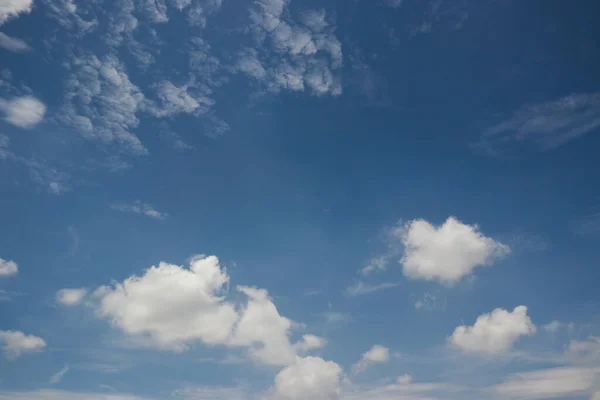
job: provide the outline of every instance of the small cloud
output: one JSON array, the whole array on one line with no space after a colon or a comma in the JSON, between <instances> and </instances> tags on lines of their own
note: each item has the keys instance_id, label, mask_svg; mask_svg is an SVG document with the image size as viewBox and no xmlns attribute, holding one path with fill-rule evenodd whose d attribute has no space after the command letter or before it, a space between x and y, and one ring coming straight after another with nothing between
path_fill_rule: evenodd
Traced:
<instances>
[{"instance_id":1,"label":"small cloud","mask_svg":"<svg viewBox=\"0 0 600 400\"><path fill-rule=\"evenodd\" d=\"M542 326L542 329L547 332L554 333L558 332L563 325L562 323L556 320L554 320L547 324Z\"/></svg>"},{"instance_id":2,"label":"small cloud","mask_svg":"<svg viewBox=\"0 0 600 400\"><path fill-rule=\"evenodd\" d=\"M413 377L409 374L403 374L405 375L398 376L396 381L397 381L398 384L403 385L407 385L412 383L413 379Z\"/></svg>"},{"instance_id":3,"label":"small cloud","mask_svg":"<svg viewBox=\"0 0 600 400\"><path fill-rule=\"evenodd\" d=\"M32 335L27 335L20 331L14 331L11 330L7 331L0 331L0 342L4 343L3 349L6 359L17 359L21 354L26 353L39 351L46 347L46 343L42 338Z\"/></svg>"},{"instance_id":4,"label":"small cloud","mask_svg":"<svg viewBox=\"0 0 600 400\"><path fill-rule=\"evenodd\" d=\"M151 205L147 203L144 203L139 200L129 204L124 203L120 203L112 204L111 207L112 209L123 212L129 212L150 217L156 219L164 219L168 217L168 214L161 212L157 210Z\"/></svg>"},{"instance_id":5,"label":"small cloud","mask_svg":"<svg viewBox=\"0 0 600 400\"><path fill-rule=\"evenodd\" d=\"M515 308L512 312L499 308L494 310L490 313L480 315L473 326L460 326L456 328L454 332L448 340L449 344L466 352L476 353L499 354L508 351L521 336L532 335L536 332L536 328L527 313L527 307L522 305Z\"/></svg>"},{"instance_id":6,"label":"small cloud","mask_svg":"<svg viewBox=\"0 0 600 400\"><path fill-rule=\"evenodd\" d=\"M346 293L351 296L355 296L360 295L367 294L399 286L399 283L393 282L385 282L380 284L372 285L366 284L362 281L358 281L355 285L347 288Z\"/></svg>"},{"instance_id":7,"label":"small cloud","mask_svg":"<svg viewBox=\"0 0 600 400\"><path fill-rule=\"evenodd\" d=\"M423 219L418 219L410 221L403 226L397 229L396 234L404 246L404 254L401 260L404 275L413 279L436 280L449 285L455 284L463 278L471 275L476 267L491 265L496 260L509 254L511 250L508 246L483 235L479 230L479 226L465 224L453 217L449 217L441 226L435 226Z\"/></svg>"},{"instance_id":8,"label":"small cloud","mask_svg":"<svg viewBox=\"0 0 600 400\"><path fill-rule=\"evenodd\" d=\"M7 277L16 275L18 272L18 267L17 263L13 261L5 260L0 257L0 278L3 277Z\"/></svg>"},{"instance_id":9,"label":"small cloud","mask_svg":"<svg viewBox=\"0 0 600 400\"><path fill-rule=\"evenodd\" d=\"M56 301L60 304L68 306L71 306L80 304L88 292L86 288L79 288L77 289L62 289L57 292L56 297Z\"/></svg>"},{"instance_id":10,"label":"small cloud","mask_svg":"<svg viewBox=\"0 0 600 400\"><path fill-rule=\"evenodd\" d=\"M423 294L423 298L416 301L414 305L417 310L429 311L440 310L444 311L446 307L446 298L442 301L436 296L427 292Z\"/></svg>"},{"instance_id":11,"label":"small cloud","mask_svg":"<svg viewBox=\"0 0 600 400\"><path fill-rule=\"evenodd\" d=\"M374 345L373 347L363 354L360 361L353 365L353 373L357 374L363 371L372 365L378 363L384 363L390 360L390 354L389 349L383 346L379 345Z\"/></svg>"},{"instance_id":12,"label":"small cloud","mask_svg":"<svg viewBox=\"0 0 600 400\"><path fill-rule=\"evenodd\" d=\"M63 368L52 376L49 381L50 384L56 384L60 382L63 378L64 376L69 370L70 369L68 365L65 365Z\"/></svg>"},{"instance_id":13,"label":"small cloud","mask_svg":"<svg viewBox=\"0 0 600 400\"><path fill-rule=\"evenodd\" d=\"M8 100L0 99L0 109L4 112L6 121L20 128L31 128L41 122L46 112L46 105L33 96L24 96Z\"/></svg>"},{"instance_id":14,"label":"small cloud","mask_svg":"<svg viewBox=\"0 0 600 400\"><path fill-rule=\"evenodd\" d=\"M21 53L26 52L32 50L26 42L22 40L17 38L11 37L1 32L0 33L0 47L12 52L17 53Z\"/></svg>"}]
</instances>

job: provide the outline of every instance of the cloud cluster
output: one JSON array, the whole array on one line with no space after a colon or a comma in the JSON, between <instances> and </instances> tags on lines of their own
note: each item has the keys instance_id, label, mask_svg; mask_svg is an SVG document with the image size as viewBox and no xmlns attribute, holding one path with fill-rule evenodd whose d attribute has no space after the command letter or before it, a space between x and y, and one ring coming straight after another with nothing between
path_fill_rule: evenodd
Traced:
<instances>
[{"instance_id":1,"label":"cloud cluster","mask_svg":"<svg viewBox=\"0 0 600 400\"><path fill-rule=\"evenodd\" d=\"M107 144L116 143L123 145L127 150L135 154L145 154L147 151L140 140L132 131L140 124L137 114L141 107L145 97L139 88L131 82L123 64L115 55L109 55L99 58L94 55L72 56L68 67L70 74L67 84L67 94L62 116L63 120L83 136L89 139L96 140Z\"/></svg>"},{"instance_id":2,"label":"cloud cluster","mask_svg":"<svg viewBox=\"0 0 600 400\"><path fill-rule=\"evenodd\" d=\"M46 110L46 105L36 98L29 95L8 100L0 99L0 110L2 110L5 115L5 120L11 124L21 128L32 128L43 120Z\"/></svg>"},{"instance_id":3,"label":"cloud cluster","mask_svg":"<svg viewBox=\"0 0 600 400\"><path fill-rule=\"evenodd\" d=\"M528 315L526 306L518 306L512 312L499 308L494 310L490 313L479 315L473 326L458 326L448 340L451 345L466 352L478 353L497 354L508 351L521 336L530 335L536 333L536 328Z\"/></svg>"},{"instance_id":4,"label":"cloud cluster","mask_svg":"<svg viewBox=\"0 0 600 400\"><path fill-rule=\"evenodd\" d=\"M479 230L478 226L465 224L453 217L449 217L441 226L435 226L422 219L412 220L397 230L396 234L401 240L404 246L404 253L401 260L404 276L414 279L436 280L446 284L454 284L466 276L470 275L476 267L489 265L499 258L506 256L510 251L508 246L483 235Z\"/></svg>"},{"instance_id":5,"label":"cloud cluster","mask_svg":"<svg viewBox=\"0 0 600 400\"><path fill-rule=\"evenodd\" d=\"M288 0L259 0L251 12L252 30L258 43L257 48L247 48L240 51L234 69L260 82L270 91L277 92L281 90L300 91L309 90L316 95L341 95L342 88L337 70L342 66L342 49L341 44L334 34L335 28L328 21L324 10L311 10L302 12L298 22L289 17Z\"/></svg>"},{"instance_id":6,"label":"cloud cluster","mask_svg":"<svg viewBox=\"0 0 600 400\"><path fill-rule=\"evenodd\" d=\"M3 349L6 358L11 359L15 359L24 353L39 351L46 347L46 343L42 338L32 335L27 335L20 331L9 330L5 331L0 331L0 342L4 342Z\"/></svg>"},{"instance_id":7,"label":"cloud cluster","mask_svg":"<svg viewBox=\"0 0 600 400\"><path fill-rule=\"evenodd\" d=\"M237 291L245 296L246 301L243 305L225 299L225 291L230 278L216 256L199 256L192 259L188 268L162 262L146 270L142 276L132 276L113 286L101 286L93 294L97 301L96 311L99 316L108 319L113 325L129 335L159 348L181 351L188 349L191 344L198 341L210 345L220 345L247 349L249 357L257 363L284 366L294 362L298 353L304 353L326 345L323 339L313 335L305 335L299 343L291 344L289 337L293 322L280 314L265 290L246 286L238 286Z\"/></svg>"}]
</instances>

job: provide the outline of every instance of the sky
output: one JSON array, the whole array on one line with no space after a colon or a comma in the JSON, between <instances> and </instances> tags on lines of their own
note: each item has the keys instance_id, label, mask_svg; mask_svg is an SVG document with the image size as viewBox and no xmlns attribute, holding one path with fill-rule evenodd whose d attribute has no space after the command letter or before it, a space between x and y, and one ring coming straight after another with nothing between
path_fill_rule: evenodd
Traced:
<instances>
[{"instance_id":1,"label":"sky","mask_svg":"<svg viewBox=\"0 0 600 400\"><path fill-rule=\"evenodd\" d=\"M497 0L0 0L0 400L480 400L543 399L600 400L600 185L600 57L597 1Z\"/></svg>"}]
</instances>

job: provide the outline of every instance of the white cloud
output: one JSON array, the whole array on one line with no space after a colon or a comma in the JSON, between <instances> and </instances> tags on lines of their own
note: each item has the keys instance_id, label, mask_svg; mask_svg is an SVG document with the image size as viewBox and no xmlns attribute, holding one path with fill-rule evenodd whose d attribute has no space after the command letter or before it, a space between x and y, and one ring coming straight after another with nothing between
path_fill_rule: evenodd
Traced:
<instances>
[{"instance_id":1,"label":"white cloud","mask_svg":"<svg viewBox=\"0 0 600 400\"><path fill-rule=\"evenodd\" d=\"M302 358L298 357L294 364L288 366L282 370L276 375L274 384L269 393L266 399L275 400L335 400L339 398L341 391L340 383L342 376L342 369L339 365L332 361L326 361L318 357L308 357Z\"/></svg>"},{"instance_id":2,"label":"white cloud","mask_svg":"<svg viewBox=\"0 0 600 400\"><path fill-rule=\"evenodd\" d=\"M62 289L57 292L56 297L56 301L60 304L69 306L76 305L80 304L85 296L87 295L87 289L83 288L77 288L75 289Z\"/></svg>"},{"instance_id":3,"label":"white cloud","mask_svg":"<svg viewBox=\"0 0 600 400\"><path fill-rule=\"evenodd\" d=\"M396 233L400 238L404 246L404 254L401 260L405 276L414 279L437 280L446 284L453 284L459 281L464 277L472 274L474 269L479 266L491 265L495 260L508 254L510 250L508 246L483 235L477 225L467 225L450 216L441 226L435 226L427 221L419 219L408 222L404 227L398 229Z\"/></svg>"},{"instance_id":4,"label":"white cloud","mask_svg":"<svg viewBox=\"0 0 600 400\"><path fill-rule=\"evenodd\" d=\"M24 96L8 100L0 99L0 109L4 112L6 121L16 126L23 128L31 128L41 122L46 112L46 105L33 96Z\"/></svg>"},{"instance_id":5,"label":"white cloud","mask_svg":"<svg viewBox=\"0 0 600 400\"><path fill-rule=\"evenodd\" d=\"M360 295L372 293L378 291L396 287L400 284L399 283L391 282L386 282L378 284L373 285L367 284L359 280L355 285L351 286L346 289L346 293L351 296L355 296Z\"/></svg>"},{"instance_id":6,"label":"white cloud","mask_svg":"<svg viewBox=\"0 0 600 400\"><path fill-rule=\"evenodd\" d=\"M390 360L390 356L389 349L383 346L379 345L375 345L361 356L361 360L354 365L353 368L354 373L358 373L363 371L372 365L378 363L384 363Z\"/></svg>"},{"instance_id":7,"label":"white cloud","mask_svg":"<svg viewBox=\"0 0 600 400\"><path fill-rule=\"evenodd\" d=\"M600 128L600 92L588 93L572 94L559 99L536 104L525 105L519 109L509 118L489 128L484 132L479 141L474 146L478 149L494 154L505 146L526 143L530 143L542 151L553 149Z\"/></svg>"},{"instance_id":8,"label":"white cloud","mask_svg":"<svg viewBox=\"0 0 600 400\"><path fill-rule=\"evenodd\" d=\"M1 32L0 33L0 47L12 52L19 53L25 52L31 50L29 46L26 42L22 40L17 38L11 37Z\"/></svg>"},{"instance_id":9,"label":"white cloud","mask_svg":"<svg viewBox=\"0 0 600 400\"><path fill-rule=\"evenodd\" d=\"M147 400L149 399L133 395L119 394L112 394L73 392L58 390L41 389L41 390L30 392L0 392L0 400Z\"/></svg>"},{"instance_id":10,"label":"white cloud","mask_svg":"<svg viewBox=\"0 0 600 400\"><path fill-rule=\"evenodd\" d=\"M33 5L33 0L0 0L0 26L9 19L17 16L22 13L28 13L32 11Z\"/></svg>"},{"instance_id":11,"label":"white cloud","mask_svg":"<svg viewBox=\"0 0 600 400\"><path fill-rule=\"evenodd\" d=\"M500 395L505 399L541 399L562 398L590 394L598 377L600 371L588 368L570 367L559 367L555 368L530 372L513 374L505 381L491 388L492 392Z\"/></svg>"},{"instance_id":12,"label":"white cloud","mask_svg":"<svg viewBox=\"0 0 600 400\"><path fill-rule=\"evenodd\" d=\"M327 20L325 10L310 10L302 12L298 23L291 18L288 8L289 0L259 0L251 11L252 26L249 28L253 31L258 44L256 49L246 49L240 53L234 69L262 82L267 90L274 92L282 90L303 91L308 88L313 95L340 95L342 88L338 71L342 64L342 46L334 33L335 29Z\"/></svg>"},{"instance_id":13,"label":"white cloud","mask_svg":"<svg viewBox=\"0 0 600 400\"><path fill-rule=\"evenodd\" d=\"M0 331L0 341L4 343L3 350L6 358L11 359L17 359L21 354L26 353L39 351L47 346L46 345L45 341L39 337L31 335L27 335L20 331L7 330L9 331Z\"/></svg>"},{"instance_id":14,"label":"white cloud","mask_svg":"<svg viewBox=\"0 0 600 400\"><path fill-rule=\"evenodd\" d=\"M393 384L351 387L344 391L341 399L348 400L429 400L463 398L468 398L464 396L456 397L455 393L464 391L464 388L444 383L425 382L421 383L413 382L409 374L397 378L397 382Z\"/></svg>"},{"instance_id":15,"label":"white cloud","mask_svg":"<svg viewBox=\"0 0 600 400\"><path fill-rule=\"evenodd\" d=\"M398 384L405 385L412 383L413 379L413 377L409 374L402 374L404 375L398 376L396 380Z\"/></svg>"},{"instance_id":16,"label":"white cloud","mask_svg":"<svg viewBox=\"0 0 600 400\"><path fill-rule=\"evenodd\" d=\"M298 352L302 353L310 351L314 349L319 349L324 347L327 345L327 341L325 339L315 335L310 334L306 334L302 336L302 340L294 345Z\"/></svg>"},{"instance_id":17,"label":"white cloud","mask_svg":"<svg viewBox=\"0 0 600 400\"><path fill-rule=\"evenodd\" d=\"M157 210L151 205L147 203L144 203L138 200L130 204L122 203L112 204L111 207L112 209L123 212L129 212L150 217L156 219L164 219L168 217L168 214L161 212Z\"/></svg>"},{"instance_id":18,"label":"white cloud","mask_svg":"<svg viewBox=\"0 0 600 400\"><path fill-rule=\"evenodd\" d=\"M123 145L125 149L135 154L146 154L147 151L137 136L131 131L139 125L137 114L143 104L145 97L138 87L130 81L123 64L113 55L108 55L100 59L94 55L89 55L82 57L72 57L68 67L71 73L67 83L67 94L62 119L86 138L103 142L107 144L117 143Z\"/></svg>"},{"instance_id":19,"label":"white cloud","mask_svg":"<svg viewBox=\"0 0 600 400\"><path fill-rule=\"evenodd\" d=\"M438 310L445 310L446 304L446 299L440 299L435 295L427 292L423 294L423 298L416 301L414 305L417 310L429 311Z\"/></svg>"},{"instance_id":20,"label":"white cloud","mask_svg":"<svg viewBox=\"0 0 600 400\"><path fill-rule=\"evenodd\" d=\"M561 322L554 320L549 323L543 326L542 325L542 329L548 332L555 333L564 325Z\"/></svg>"},{"instance_id":21,"label":"white cloud","mask_svg":"<svg viewBox=\"0 0 600 400\"><path fill-rule=\"evenodd\" d=\"M248 400L247 394L240 388L197 386L189 386L174 390L171 394L175 398L187 400Z\"/></svg>"},{"instance_id":22,"label":"white cloud","mask_svg":"<svg viewBox=\"0 0 600 400\"><path fill-rule=\"evenodd\" d=\"M566 354L569 359L580 364L600 365L600 337L592 336L582 341L573 340L569 343Z\"/></svg>"},{"instance_id":23,"label":"white cloud","mask_svg":"<svg viewBox=\"0 0 600 400\"><path fill-rule=\"evenodd\" d=\"M70 369L68 365L65 365L63 368L52 376L49 381L50 384L56 384L60 382L63 378L64 376L69 370Z\"/></svg>"},{"instance_id":24,"label":"white cloud","mask_svg":"<svg viewBox=\"0 0 600 400\"><path fill-rule=\"evenodd\" d=\"M457 327L452 335L448 340L450 344L466 352L496 354L508 351L519 337L526 335L531 335L536 332L536 328L528 315L526 306L518 306L511 312L499 308L494 310L490 313L480 315L473 326L461 326Z\"/></svg>"},{"instance_id":25,"label":"white cloud","mask_svg":"<svg viewBox=\"0 0 600 400\"><path fill-rule=\"evenodd\" d=\"M323 346L324 340L313 335L305 335L299 343L292 344L288 338L294 322L280 315L266 290L239 285L236 289L247 297L246 303L241 306L225 299L225 290L229 282L228 275L215 256L196 256L187 268L163 262L146 270L141 276L132 276L111 287L104 286L97 289L94 295L98 300L96 310L99 316L109 319L114 326L119 328L137 342L165 349L180 351L186 350L195 340L210 345L218 345L247 348L250 359L261 364L284 366L294 362L298 352L304 353Z\"/></svg>"},{"instance_id":26,"label":"white cloud","mask_svg":"<svg viewBox=\"0 0 600 400\"><path fill-rule=\"evenodd\" d=\"M236 310L232 304L225 301L221 296L230 279L215 256L193 258L188 268L162 262L146 270L142 276L132 276L111 287L101 287L95 292L100 301L97 311L99 315L109 319L113 325L132 335L145 335L158 347L184 351L192 340L200 340L208 344L222 344L227 341L237 318Z\"/></svg>"},{"instance_id":27,"label":"white cloud","mask_svg":"<svg viewBox=\"0 0 600 400\"><path fill-rule=\"evenodd\" d=\"M18 272L18 266L16 262L8 260L5 260L0 257L0 277L6 277L16 275Z\"/></svg>"}]
</instances>

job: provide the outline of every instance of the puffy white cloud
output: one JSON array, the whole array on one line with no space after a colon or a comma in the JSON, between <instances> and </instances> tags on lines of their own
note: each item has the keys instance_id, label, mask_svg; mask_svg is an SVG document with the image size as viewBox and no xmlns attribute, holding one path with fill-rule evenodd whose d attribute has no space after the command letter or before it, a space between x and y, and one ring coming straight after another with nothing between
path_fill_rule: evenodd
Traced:
<instances>
[{"instance_id":1,"label":"puffy white cloud","mask_svg":"<svg viewBox=\"0 0 600 400\"><path fill-rule=\"evenodd\" d=\"M229 281L229 277L215 256L193 258L188 268L162 262L146 270L142 276L132 276L111 287L102 287L95 291L100 300L97 312L101 316L109 318L113 325L132 335L146 335L156 346L177 350L184 350L192 340L200 340L208 344L223 344L228 340L238 316L233 305L225 301L221 295Z\"/></svg>"},{"instance_id":2,"label":"puffy white cloud","mask_svg":"<svg viewBox=\"0 0 600 400\"><path fill-rule=\"evenodd\" d=\"M46 106L41 101L30 95L7 100L0 99L0 109L4 112L6 121L16 126L23 128L31 128L41 122L46 112Z\"/></svg>"},{"instance_id":3,"label":"puffy white cloud","mask_svg":"<svg viewBox=\"0 0 600 400\"><path fill-rule=\"evenodd\" d=\"M20 331L7 330L9 331L0 331L0 341L4 343L3 350L6 358L11 359L17 359L21 354L26 353L39 351L45 347L46 347L46 343L42 338L32 335L27 335Z\"/></svg>"},{"instance_id":4,"label":"puffy white cloud","mask_svg":"<svg viewBox=\"0 0 600 400\"><path fill-rule=\"evenodd\" d=\"M475 268L479 266L491 265L495 260L508 254L510 250L508 246L483 235L479 230L477 225L467 225L450 216L441 226L435 226L427 221L419 219L408 222L404 227L398 229L396 233L400 238L404 246L404 254L401 260L404 275L414 279L437 280L447 284L453 284L472 273Z\"/></svg>"},{"instance_id":5,"label":"puffy white cloud","mask_svg":"<svg viewBox=\"0 0 600 400\"><path fill-rule=\"evenodd\" d=\"M0 277L6 277L16 275L18 272L18 266L16 262L8 260L5 260L0 257Z\"/></svg>"},{"instance_id":6,"label":"puffy white cloud","mask_svg":"<svg viewBox=\"0 0 600 400\"><path fill-rule=\"evenodd\" d=\"M397 377L397 383L403 385L407 385L413 382L413 377L409 374L404 374L402 375Z\"/></svg>"},{"instance_id":7,"label":"puffy white cloud","mask_svg":"<svg viewBox=\"0 0 600 400\"><path fill-rule=\"evenodd\" d=\"M384 363L388 361L390 357L389 349L383 346L379 345L375 345L363 354L360 361L356 363L353 367L353 372L357 373L361 372L373 364L378 363Z\"/></svg>"},{"instance_id":8,"label":"puffy white cloud","mask_svg":"<svg viewBox=\"0 0 600 400\"><path fill-rule=\"evenodd\" d=\"M466 352L476 352L494 354L502 353L510 349L518 338L525 335L531 335L536 332L536 328L528 315L526 306L518 306L512 312L499 308L494 310L490 313L480 315L473 326L461 326L457 327L451 337L448 339L450 344Z\"/></svg>"},{"instance_id":9,"label":"puffy white cloud","mask_svg":"<svg viewBox=\"0 0 600 400\"><path fill-rule=\"evenodd\" d=\"M17 38L11 37L1 32L0 33L0 47L12 52L19 53L25 52L30 50L29 46L26 42L22 40Z\"/></svg>"},{"instance_id":10,"label":"puffy white cloud","mask_svg":"<svg viewBox=\"0 0 600 400\"><path fill-rule=\"evenodd\" d=\"M22 13L30 13L33 7L33 0L0 0L0 25L7 21L9 19L17 16Z\"/></svg>"},{"instance_id":11,"label":"puffy white cloud","mask_svg":"<svg viewBox=\"0 0 600 400\"><path fill-rule=\"evenodd\" d=\"M564 325L560 322L555 320L543 326L542 325L542 329L548 332L555 333Z\"/></svg>"},{"instance_id":12,"label":"puffy white cloud","mask_svg":"<svg viewBox=\"0 0 600 400\"><path fill-rule=\"evenodd\" d=\"M140 276L132 276L111 287L103 286L95 290L94 297L99 301L95 308L99 316L109 319L113 325L144 344L177 351L186 350L192 342L198 341L211 345L247 348L250 359L261 364L284 366L294 362L298 353L303 353L325 346L324 339L311 335L304 335L300 342L292 344L289 338L293 322L279 313L266 290L238 285L237 290L246 296L247 301L239 305L223 297L230 278L215 256L199 256L192 259L188 268L162 262L148 269Z\"/></svg>"},{"instance_id":13,"label":"puffy white cloud","mask_svg":"<svg viewBox=\"0 0 600 400\"><path fill-rule=\"evenodd\" d=\"M66 288L58 291L56 295L56 301L60 304L69 306L76 305L80 304L84 298L87 294L87 288L80 288L70 289Z\"/></svg>"},{"instance_id":14,"label":"puffy white cloud","mask_svg":"<svg viewBox=\"0 0 600 400\"><path fill-rule=\"evenodd\" d=\"M0 400L84 400L148 400L147 398L131 395L113 393L109 394L85 392L76 392L57 390L42 389L37 391L23 392L0 392Z\"/></svg>"},{"instance_id":15,"label":"puffy white cloud","mask_svg":"<svg viewBox=\"0 0 600 400\"><path fill-rule=\"evenodd\" d=\"M144 215L156 219L164 219L168 217L168 214L161 212L157 210L151 205L147 203L144 203L138 200L130 204L120 203L112 204L111 208L118 211L136 213L134 214Z\"/></svg>"},{"instance_id":16,"label":"puffy white cloud","mask_svg":"<svg viewBox=\"0 0 600 400\"><path fill-rule=\"evenodd\" d=\"M274 384L269 393L266 399L279 400L335 400L339 398L341 391L341 382L343 370L338 364L332 361L326 361L318 357L308 357L302 358L298 357L296 362L288 366L282 370L276 375Z\"/></svg>"},{"instance_id":17,"label":"puffy white cloud","mask_svg":"<svg viewBox=\"0 0 600 400\"><path fill-rule=\"evenodd\" d=\"M501 395L503 399L541 399L562 398L589 394L594 387L595 381L598 379L600 371L596 369L575 367L559 367L555 368L530 372L513 374L505 381L491 388L491 392Z\"/></svg>"}]
</instances>

